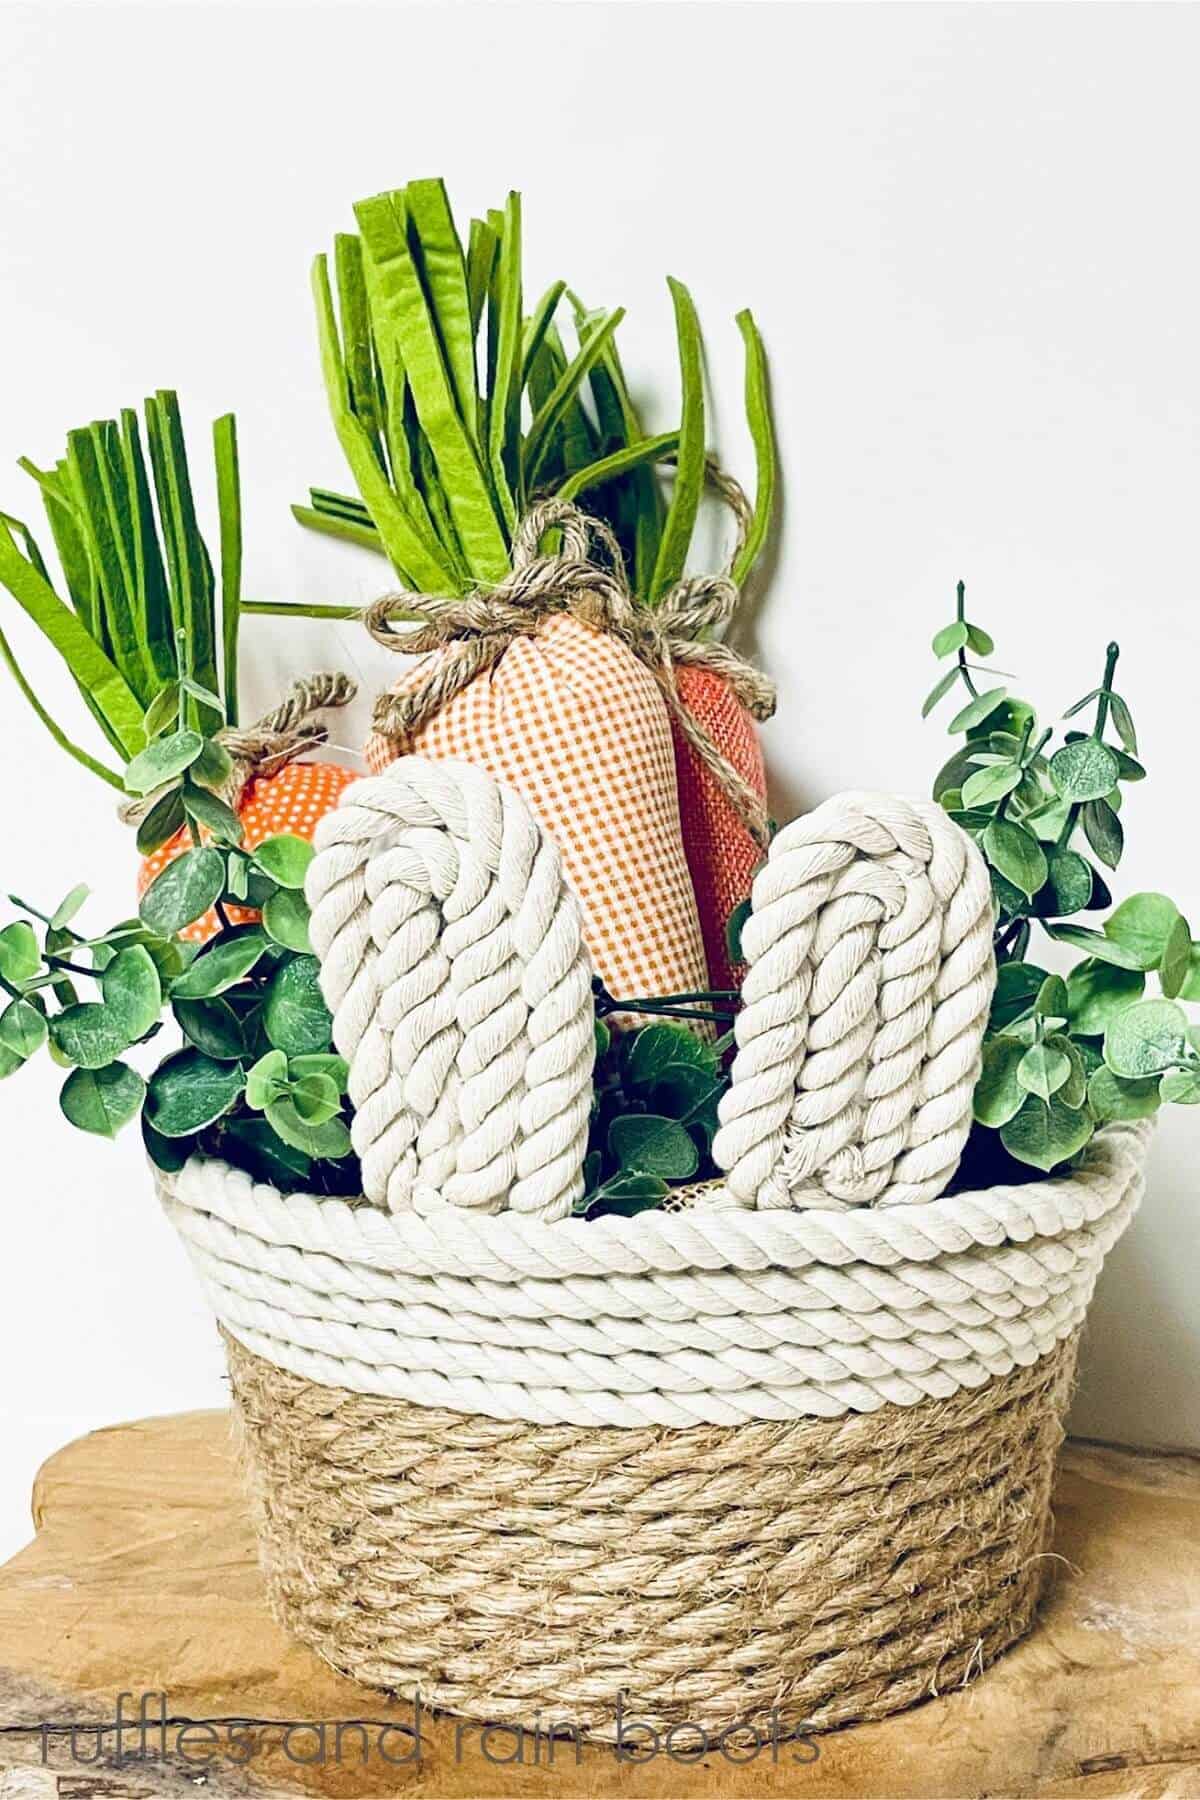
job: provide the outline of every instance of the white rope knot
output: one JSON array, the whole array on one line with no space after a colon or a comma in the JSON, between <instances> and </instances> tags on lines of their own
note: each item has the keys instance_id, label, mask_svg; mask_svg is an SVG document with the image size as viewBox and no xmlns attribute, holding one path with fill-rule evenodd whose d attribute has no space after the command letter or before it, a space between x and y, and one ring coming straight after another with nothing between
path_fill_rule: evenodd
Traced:
<instances>
[{"instance_id":1,"label":"white rope knot","mask_svg":"<svg viewBox=\"0 0 1200 1800\"><path fill-rule=\"evenodd\" d=\"M741 1206L778 1207L892 1205L933 1199L951 1179L965 1143L995 974L992 947L992 897L986 866L976 847L936 804L852 792L832 799L779 832L753 888L753 911L741 937L748 968L736 1031L738 1048L713 1152Z\"/></svg>"},{"instance_id":2,"label":"white rope knot","mask_svg":"<svg viewBox=\"0 0 1200 1800\"><path fill-rule=\"evenodd\" d=\"M445 1207L519 1211L549 1222L564 1216L582 1191L594 1055L591 973L578 906L564 884L558 852L522 799L474 766L411 757L400 758L380 777L355 783L320 824L306 888L312 911L311 932L337 1048L350 1064L349 1095L356 1111L351 1130L367 1197L396 1211L430 1213Z\"/></svg>"}]
</instances>

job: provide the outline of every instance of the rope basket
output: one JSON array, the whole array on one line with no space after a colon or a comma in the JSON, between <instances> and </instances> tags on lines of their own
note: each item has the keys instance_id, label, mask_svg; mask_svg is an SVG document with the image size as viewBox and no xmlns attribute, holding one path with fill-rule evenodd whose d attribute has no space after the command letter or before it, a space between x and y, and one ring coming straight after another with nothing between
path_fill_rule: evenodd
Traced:
<instances>
[{"instance_id":1,"label":"rope basket","mask_svg":"<svg viewBox=\"0 0 1200 1800\"><path fill-rule=\"evenodd\" d=\"M576 910L551 843L523 802L476 771L405 758L385 777L356 784L322 826L307 889L335 1042L348 1061L365 1198L357 1202L281 1193L214 1159L194 1159L159 1187L224 1331L269 1593L287 1628L354 1679L477 1719L615 1738L622 1716L654 1728L795 1730L881 1717L975 1674L1030 1626L1047 1565L1050 1491L1079 1332L1104 1257L1142 1195L1146 1126L1107 1127L1069 1177L946 1194L965 1137L991 987L990 914L974 847L935 807L847 795L777 834L743 939L751 961L716 1155L727 1176L670 1209L585 1221L569 1215L582 1189L592 1057L590 974Z\"/></svg>"}]
</instances>

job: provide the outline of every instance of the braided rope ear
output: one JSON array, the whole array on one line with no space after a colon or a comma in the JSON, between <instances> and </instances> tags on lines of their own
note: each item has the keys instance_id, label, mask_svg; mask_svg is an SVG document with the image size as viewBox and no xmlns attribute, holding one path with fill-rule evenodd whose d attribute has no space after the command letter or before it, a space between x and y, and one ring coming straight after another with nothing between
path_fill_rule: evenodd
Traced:
<instances>
[{"instance_id":1,"label":"braided rope ear","mask_svg":"<svg viewBox=\"0 0 1200 1800\"><path fill-rule=\"evenodd\" d=\"M713 1152L735 1201L746 1207L835 1208L928 1201L942 1192L955 1172L969 1131L986 1021L995 982L990 879L978 848L938 805L870 793L848 793L835 797L780 831L754 884L752 913L741 936L747 962L731 1087L722 1100Z\"/></svg>"},{"instance_id":2,"label":"braided rope ear","mask_svg":"<svg viewBox=\"0 0 1200 1800\"><path fill-rule=\"evenodd\" d=\"M333 1015L333 1041L350 1066L349 1095L356 1111L351 1130L367 1197L396 1211L432 1212L448 1206L524 1213L548 1222L564 1216L582 1192L594 1053L591 973L577 904L564 883L558 852L522 799L476 767L409 756L395 761L384 775L354 783L319 827L306 886L323 993Z\"/></svg>"}]
</instances>

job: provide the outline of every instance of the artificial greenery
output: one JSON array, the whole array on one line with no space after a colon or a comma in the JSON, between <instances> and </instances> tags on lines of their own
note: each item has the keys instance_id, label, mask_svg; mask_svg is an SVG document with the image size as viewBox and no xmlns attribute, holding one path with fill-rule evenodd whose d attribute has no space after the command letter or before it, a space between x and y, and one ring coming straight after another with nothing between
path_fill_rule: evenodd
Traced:
<instances>
[{"instance_id":1,"label":"artificial greenery","mask_svg":"<svg viewBox=\"0 0 1200 1800\"><path fill-rule=\"evenodd\" d=\"M441 180L419 180L356 205L359 233L336 237L332 273L326 255L317 256L313 272L322 365L333 422L359 491L356 497L316 488L295 514L305 525L381 550L406 589L456 596L507 573L514 526L532 499L550 493L577 498L613 525L638 595L653 605L682 574L707 478L702 338L694 304L684 284L670 279L679 351L681 406L678 427L653 437L645 432L614 342L624 310L591 311L558 279L527 312L523 287L520 195L511 193L502 210L471 221L465 250ZM776 464L762 343L749 310L736 319L746 348L745 405L758 465L753 521L732 573L743 582L762 548L773 503ZM557 323L562 310L570 310L576 348L568 351ZM345 609L313 607L313 613L340 615ZM660 471L675 466L669 492Z\"/></svg>"},{"instance_id":2,"label":"artificial greenery","mask_svg":"<svg viewBox=\"0 0 1200 1800\"><path fill-rule=\"evenodd\" d=\"M949 664L923 704L924 717L957 688L963 700L948 729L963 740L934 780L934 797L980 846L992 874L998 978L975 1099L975 1126L958 1182L972 1187L1028 1170L1046 1171L1073 1162L1105 1121L1149 1117L1163 1102L1200 1103L1200 1034L1178 1001L1200 999L1200 951L1178 906L1163 893L1136 893L1115 906L1103 870L1116 870L1124 849L1122 806L1125 789L1145 777L1130 706L1114 685L1119 646L1109 644L1100 683L1067 709L1063 720L1082 719L1056 742L1055 727L1041 727L1030 703L1014 695L975 659L992 656L992 636L966 617L965 587L958 584L956 616L933 639L934 653ZM1085 954L1065 977L1042 966L1034 953L1035 932ZM1098 927L1079 920L1106 912Z\"/></svg>"},{"instance_id":3,"label":"artificial greenery","mask_svg":"<svg viewBox=\"0 0 1200 1800\"><path fill-rule=\"evenodd\" d=\"M237 649L241 578L242 534L236 427L232 414L216 420L212 431L219 518L219 578L198 525L179 405L175 393L163 389L144 403L144 434L135 410L69 432L64 453L50 470L22 458L20 466L37 482L62 572L62 599L32 532L16 518L0 512L0 584L63 658L104 738L122 764L132 763L147 749L146 711L175 712L183 682L183 709L190 729L208 732L217 717L237 723ZM114 789L125 788L125 773L85 751L62 730L35 694L2 630L0 656L56 743ZM181 665L180 645L186 646L188 669Z\"/></svg>"}]
</instances>

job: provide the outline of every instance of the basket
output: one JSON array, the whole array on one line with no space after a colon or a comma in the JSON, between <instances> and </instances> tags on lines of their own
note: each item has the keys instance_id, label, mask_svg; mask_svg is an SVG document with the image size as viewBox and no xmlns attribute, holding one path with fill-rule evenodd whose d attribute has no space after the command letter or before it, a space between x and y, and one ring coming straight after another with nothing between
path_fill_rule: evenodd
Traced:
<instances>
[{"instance_id":1,"label":"basket","mask_svg":"<svg viewBox=\"0 0 1200 1800\"><path fill-rule=\"evenodd\" d=\"M1069 1177L946 1194L966 1133L992 983L990 901L975 847L937 809L876 796L846 796L780 832L755 889L737 1054L714 1153L727 1175L680 1209L585 1221L569 1216L586 1142L592 1049L590 977L577 913L549 842L523 804L476 772L402 759L386 777L356 785L322 827L308 888L335 1040L347 1059L366 1198L355 1202L279 1192L214 1159L193 1159L159 1186L224 1332L269 1597L286 1628L355 1680L478 1720L627 1742L630 1731L787 1734L881 1717L976 1674L1030 1626L1048 1566L1051 1487L1079 1334L1101 1264L1141 1199L1146 1126L1107 1127Z\"/></svg>"}]
</instances>

